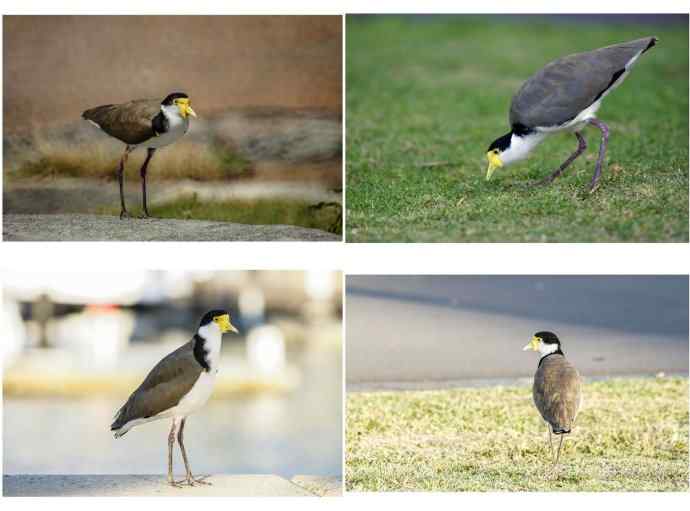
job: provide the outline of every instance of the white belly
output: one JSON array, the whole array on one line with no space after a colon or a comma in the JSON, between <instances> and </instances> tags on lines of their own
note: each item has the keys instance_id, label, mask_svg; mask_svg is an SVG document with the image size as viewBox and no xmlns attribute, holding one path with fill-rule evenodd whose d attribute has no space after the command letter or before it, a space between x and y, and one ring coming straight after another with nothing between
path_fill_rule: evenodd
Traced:
<instances>
[{"instance_id":1,"label":"white belly","mask_svg":"<svg viewBox=\"0 0 690 511\"><path fill-rule=\"evenodd\" d=\"M198 379L188 394L173 408L163 413L168 417L183 418L189 415L205 405L211 396L215 384L216 376L215 372L212 368L211 372L202 372Z\"/></svg>"},{"instance_id":2,"label":"white belly","mask_svg":"<svg viewBox=\"0 0 690 511\"><path fill-rule=\"evenodd\" d=\"M189 122L188 118L183 119L179 118L169 119L169 129L164 133L154 137L141 144L150 148L160 148L172 144L184 135L187 131L189 126Z\"/></svg>"}]
</instances>

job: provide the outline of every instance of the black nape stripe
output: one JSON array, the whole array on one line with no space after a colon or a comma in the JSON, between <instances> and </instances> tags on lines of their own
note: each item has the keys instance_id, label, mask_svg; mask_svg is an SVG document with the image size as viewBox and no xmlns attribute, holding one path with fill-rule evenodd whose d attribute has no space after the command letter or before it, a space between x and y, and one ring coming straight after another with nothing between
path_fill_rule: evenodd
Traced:
<instances>
[{"instance_id":1,"label":"black nape stripe","mask_svg":"<svg viewBox=\"0 0 690 511\"><path fill-rule=\"evenodd\" d=\"M168 131L169 127L169 123L167 119L164 114L160 112L152 119L152 128L155 135L160 135Z\"/></svg>"},{"instance_id":2,"label":"black nape stripe","mask_svg":"<svg viewBox=\"0 0 690 511\"><path fill-rule=\"evenodd\" d=\"M521 137L530 134L534 132L535 130L524 125L520 123L516 123L512 125L512 132Z\"/></svg>"},{"instance_id":3,"label":"black nape stripe","mask_svg":"<svg viewBox=\"0 0 690 511\"><path fill-rule=\"evenodd\" d=\"M557 350L542 357L541 358L539 361L538 368L542 365L543 361L550 356L558 354L564 356L564 354L561 349L560 346Z\"/></svg>"},{"instance_id":4,"label":"black nape stripe","mask_svg":"<svg viewBox=\"0 0 690 511\"><path fill-rule=\"evenodd\" d=\"M205 341L202 337L197 334L195 334L193 341L194 341L193 352L196 360L206 372L210 372L210 367L206 359L207 351L205 348Z\"/></svg>"}]
</instances>

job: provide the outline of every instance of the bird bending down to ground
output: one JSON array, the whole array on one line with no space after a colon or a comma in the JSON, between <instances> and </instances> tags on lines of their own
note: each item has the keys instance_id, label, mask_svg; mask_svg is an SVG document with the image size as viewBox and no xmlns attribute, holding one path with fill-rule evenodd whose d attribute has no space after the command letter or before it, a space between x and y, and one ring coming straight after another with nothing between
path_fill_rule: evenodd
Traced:
<instances>
[{"instance_id":1,"label":"bird bending down to ground","mask_svg":"<svg viewBox=\"0 0 690 511\"><path fill-rule=\"evenodd\" d=\"M560 341L554 332L543 331L535 334L530 342L522 349L538 351L541 355L533 384L533 399L537 409L546 423L549 434L549 443L553 459L552 433L560 436L560 440L557 454L554 460L554 467L558 464L564 435L570 433L581 404L581 381L579 373L571 363L566 359L562 350Z\"/></svg>"},{"instance_id":2,"label":"bird bending down to ground","mask_svg":"<svg viewBox=\"0 0 690 511\"><path fill-rule=\"evenodd\" d=\"M129 217L125 204L123 188L124 178L124 169L129 153L140 146L147 147L147 156L140 170L143 200L143 219L150 216L147 208L146 177L147 168L157 148L163 147L173 143L187 132L189 125L189 116L197 117L191 106L189 98L184 92L170 93L163 101L152 99L134 100L123 104L98 106L83 112L82 118L89 121L109 135L127 144L117 171L121 204L120 218Z\"/></svg>"},{"instance_id":3,"label":"bird bending down to ground","mask_svg":"<svg viewBox=\"0 0 690 511\"><path fill-rule=\"evenodd\" d=\"M564 57L549 63L525 82L512 100L509 117L511 131L491 143L487 153L488 165L486 180L490 179L495 169L523 159L550 134L562 131L572 131L578 141L578 147L552 174L536 184L549 184L564 172L569 165L586 150L587 144L582 131L589 123L601 130L601 141L594 174L589 189L591 194L597 187L607 147L609 132L607 125L595 117L603 99L624 80L640 55L655 45L657 37L647 37L641 39Z\"/></svg>"},{"instance_id":4,"label":"bird bending down to ground","mask_svg":"<svg viewBox=\"0 0 690 511\"><path fill-rule=\"evenodd\" d=\"M135 426L156 420L172 418L172 425L168 438L168 483L177 487L183 482L192 485L197 483L210 484L193 477L189 464L183 441L183 434L186 418L200 408L208 401L213 389L219 362L222 334L228 332L238 332L231 322L229 314L222 310L213 310L206 313L201 319L198 330L190 341L165 357L151 370L143 382L131 395L123 406L119 409L111 426L115 439L122 436ZM176 434L186 470L186 477L185 481L175 482L173 476L173 447Z\"/></svg>"}]
</instances>

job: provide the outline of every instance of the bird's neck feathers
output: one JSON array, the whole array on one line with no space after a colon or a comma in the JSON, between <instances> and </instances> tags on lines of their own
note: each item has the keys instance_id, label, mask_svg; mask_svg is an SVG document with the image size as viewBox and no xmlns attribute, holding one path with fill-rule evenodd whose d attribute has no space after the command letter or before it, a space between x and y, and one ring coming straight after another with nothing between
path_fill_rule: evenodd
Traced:
<instances>
[{"instance_id":1,"label":"bird's neck feathers","mask_svg":"<svg viewBox=\"0 0 690 511\"><path fill-rule=\"evenodd\" d=\"M204 369L208 371L217 370L217 364L219 359L222 340L222 334L216 323L212 322L199 328L194 340L194 350L198 360ZM203 358L203 363L199 358Z\"/></svg>"},{"instance_id":2,"label":"bird's neck feathers","mask_svg":"<svg viewBox=\"0 0 690 511\"><path fill-rule=\"evenodd\" d=\"M548 357L552 355L564 355L561 349L560 344L554 343L541 343L539 347L539 352L541 356L539 362L539 366L541 366L542 362Z\"/></svg>"},{"instance_id":3,"label":"bird's neck feathers","mask_svg":"<svg viewBox=\"0 0 690 511\"><path fill-rule=\"evenodd\" d=\"M180 124L185 124L189 122L188 118L183 118L179 110L178 106L174 104L168 105L161 104L160 108L162 113L168 121L172 126Z\"/></svg>"},{"instance_id":4,"label":"bird's neck feathers","mask_svg":"<svg viewBox=\"0 0 690 511\"><path fill-rule=\"evenodd\" d=\"M512 133L509 147L501 153L501 159L504 165L507 165L526 158L533 149L543 141L547 134L539 131L531 131L523 135L519 135L514 132Z\"/></svg>"}]
</instances>

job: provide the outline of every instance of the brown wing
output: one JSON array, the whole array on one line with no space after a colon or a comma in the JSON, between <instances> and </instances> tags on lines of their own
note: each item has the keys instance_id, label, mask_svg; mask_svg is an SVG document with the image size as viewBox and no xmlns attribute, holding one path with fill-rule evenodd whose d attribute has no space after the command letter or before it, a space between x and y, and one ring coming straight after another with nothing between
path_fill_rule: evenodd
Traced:
<instances>
[{"instance_id":1,"label":"brown wing","mask_svg":"<svg viewBox=\"0 0 690 511\"><path fill-rule=\"evenodd\" d=\"M581 397L581 385L579 373L562 355L551 355L543 360L535 375L533 389L533 397L536 406L545 421L551 425L554 431L562 430L567 432L571 429L579 408Z\"/></svg>"},{"instance_id":2,"label":"brown wing","mask_svg":"<svg viewBox=\"0 0 690 511\"><path fill-rule=\"evenodd\" d=\"M152 369L144 381L131 395L127 401L117 413L115 421L111 426L112 430L118 429L128 422L135 419L152 417L177 405L183 396L187 394L197 380L203 369L194 357L192 340L165 357Z\"/></svg>"},{"instance_id":3,"label":"brown wing","mask_svg":"<svg viewBox=\"0 0 690 511\"><path fill-rule=\"evenodd\" d=\"M160 100L150 99L142 99L116 105L104 105L87 110L81 115L84 119L92 121L108 134L128 144L134 145L139 144L155 136L152 125L152 120L160 111Z\"/></svg>"}]
</instances>

